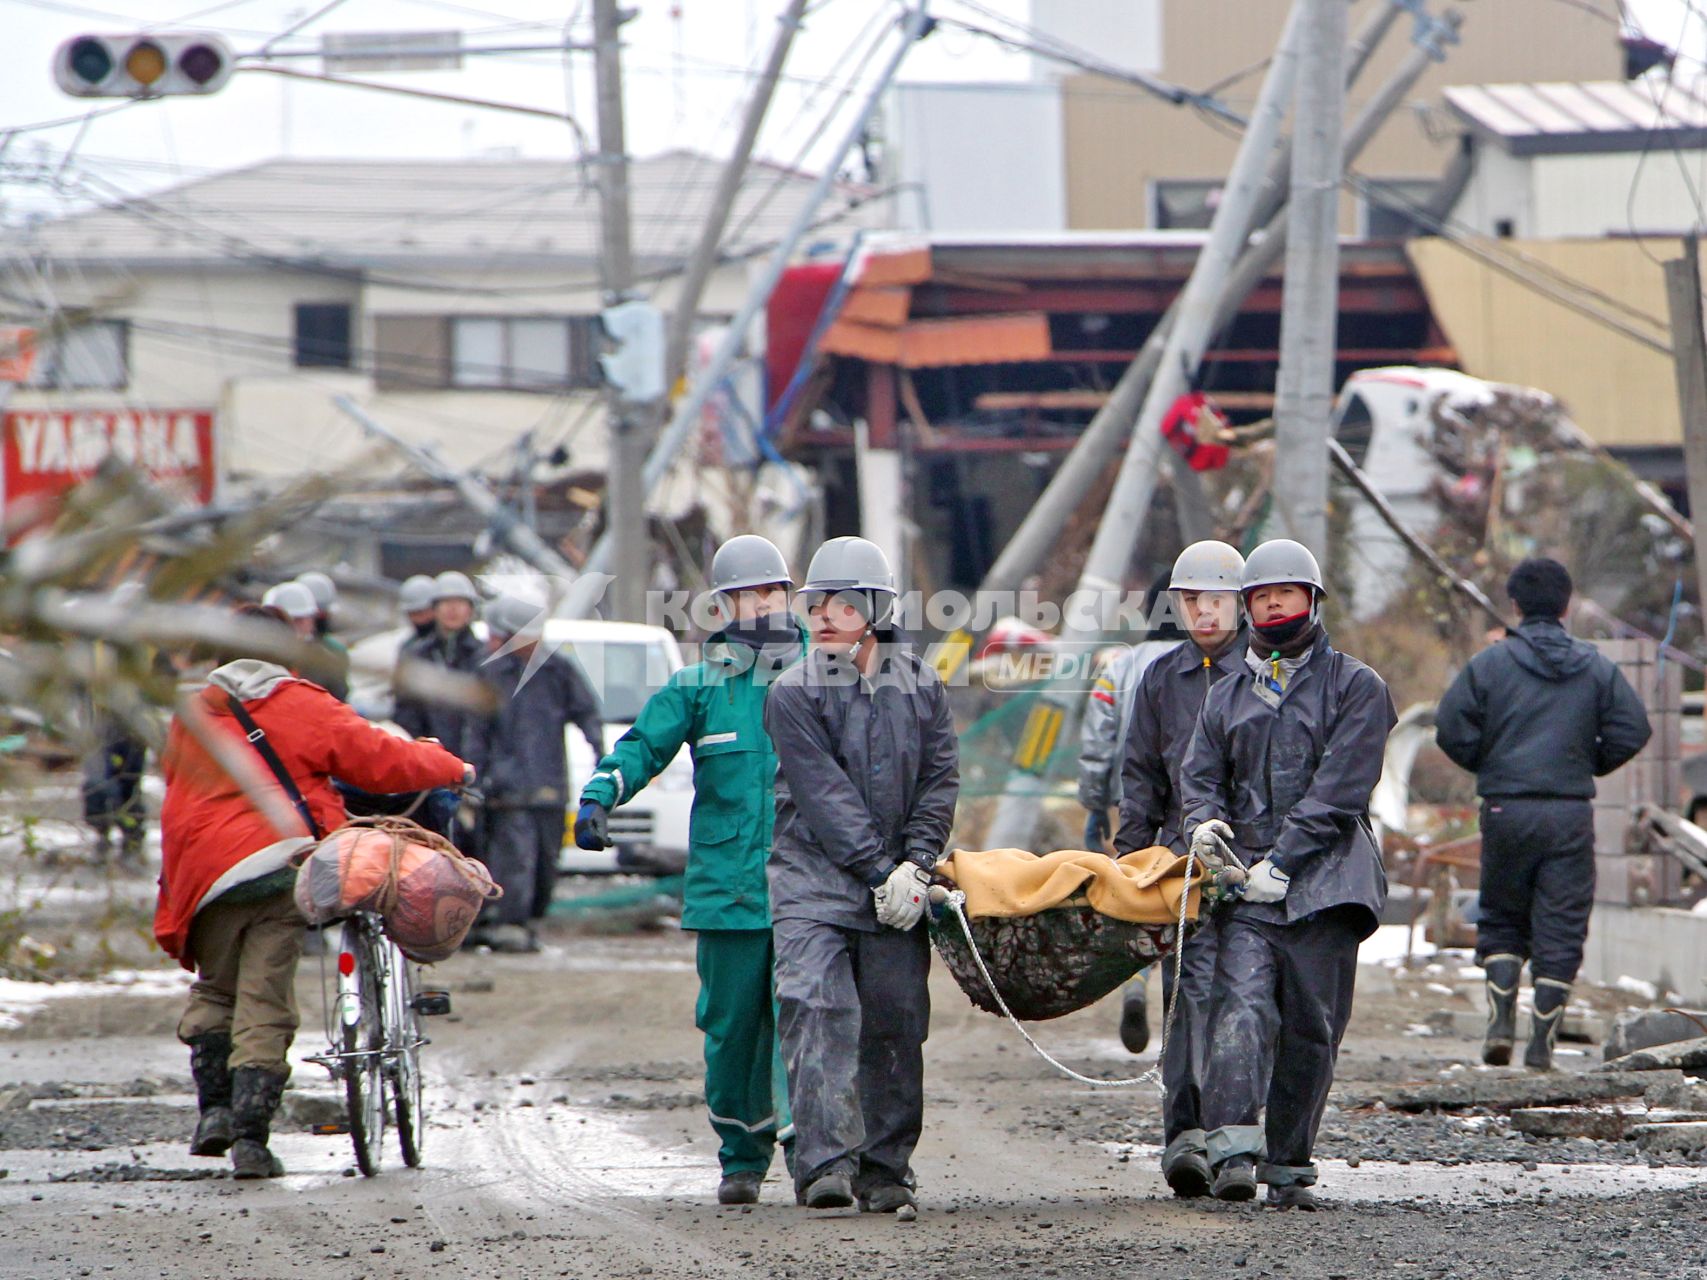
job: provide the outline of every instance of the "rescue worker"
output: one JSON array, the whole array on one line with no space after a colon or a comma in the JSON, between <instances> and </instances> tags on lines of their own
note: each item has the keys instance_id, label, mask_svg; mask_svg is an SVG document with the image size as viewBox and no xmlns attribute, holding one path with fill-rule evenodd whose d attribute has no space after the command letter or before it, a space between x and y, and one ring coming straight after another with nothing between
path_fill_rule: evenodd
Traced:
<instances>
[{"instance_id":1,"label":"rescue worker","mask_svg":"<svg viewBox=\"0 0 1707 1280\"><path fill-rule=\"evenodd\" d=\"M189 1047L200 1112L191 1154L216 1157L229 1151L237 1179L278 1177L284 1169L267 1147L272 1119L290 1073L286 1055L298 1024L294 981L305 928L294 903L295 856L347 820L333 777L382 793L462 784L474 775L462 761L435 744L410 742L376 728L319 686L270 661L228 654L193 698L203 730L191 730L180 716L171 721L162 760L166 790L161 816L163 858L154 932L161 949L197 974L177 1035ZM288 831L276 828L203 745L202 731L217 734L232 752L247 752L258 776L266 778L303 820ZM277 609L247 605L240 613L289 625Z\"/></svg>"},{"instance_id":2,"label":"rescue worker","mask_svg":"<svg viewBox=\"0 0 1707 1280\"><path fill-rule=\"evenodd\" d=\"M1087 813L1083 839L1086 850L1105 851L1112 836L1111 810L1118 806L1126 733L1131 717L1133 692L1150 663L1185 639L1166 601L1166 587L1158 580L1145 596L1146 639L1122 649L1094 682L1085 706L1078 771L1078 798ZM1147 975L1141 975L1125 985L1118 1033L1126 1050L1134 1054L1142 1053L1148 1045Z\"/></svg>"},{"instance_id":3,"label":"rescue worker","mask_svg":"<svg viewBox=\"0 0 1707 1280\"><path fill-rule=\"evenodd\" d=\"M1217 683L1207 696L1180 780L1186 836L1200 856L1231 858L1249 869L1240 898L1217 926L1216 965L1211 991L1201 1109L1217 1199L1251 1200L1261 1174L1272 1206L1314 1208L1314 1144L1351 1008L1359 942L1375 931L1388 887L1366 809L1380 775L1386 738L1397 719L1387 687L1374 670L1332 648L1321 622L1324 584L1314 555L1297 542L1278 538L1254 549L1240 578L1249 629L1243 672Z\"/></svg>"},{"instance_id":4,"label":"rescue worker","mask_svg":"<svg viewBox=\"0 0 1707 1280\"><path fill-rule=\"evenodd\" d=\"M694 761L694 788L681 927L696 931L696 963L700 984L695 1023L704 1036L705 1099L719 1144L719 1204L755 1204L778 1143L791 1164L793 1133L787 1085L776 1029L773 946L766 865L772 846L777 758L764 723L764 703L780 672L798 663L806 650L804 630L790 609L791 576L781 551L760 535L741 535L724 542L712 559L710 584L721 629L704 644L702 661L679 671L654 695L584 787L575 831L578 846L596 851L609 846L609 812L636 797L686 745Z\"/></svg>"},{"instance_id":5,"label":"rescue worker","mask_svg":"<svg viewBox=\"0 0 1707 1280\"><path fill-rule=\"evenodd\" d=\"M1590 644L1571 638L1562 624L1573 589L1567 569L1555 560L1534 557L1515 566L1505 587L1523 622L1507 637L1474 655L1437 707L1437 744L1455 763L1477 775L1482 841L1477 957L1486 974L1489 1016L1482 1057L1490 1065L1508 1065L1516 1036L1516 998L1523 965L1529 962L1534 987L1533 1012L1524 1065L1534 1070L1549 1070L1560 1022L1581 962L1595 889L1594 781L1633 759L1652 733L1641 699L1617 667Z\"/></svg>"},{"instance_id":6,"label":"rescue worker","mask_svg":"<svg viewBox=\"0 0 1707 1280\"><path fill-rule=\"evenodd\" d=\"M546 915L554 891L570 793L565 729L572 723L597 757L604 750L600 703L578 663L568 653L541 650L545 609L511 594L494 600L487 610L490 655L480 672L496 693L495 715L475 719L467 736L470 758L483 780L485 819L482 847L488 868L505 893L487 907L476 927L476 945L485 944L500 952L534 952L540 948L534 925Z\"/></svg>"},{"instance_id":7,"label":"rescue worker","mask_svg":"<svg viewBox=\"0 0 1707 1280\"><path fill-rule=\"evenodd\" d=\"M343 642L331 634L332 611L337 599L337 588L330 576L321 571L310 571L299 575L296 581L308 589L315 603L314 638L334 659L323 686L342 700L348 701L350 661L349 650Z\"/></svg>"},{"instance_id":8,"label":"rescue worker","mask_svg":"<svg viewBox=\"0 0 1707 1280\"><path fill-rule=\"evenodd\" d=\"M911 1160L923 1120L923 1045L928 1029L929 940L922 923L931 868L942 853L953 821L958 785L957 744L945 688L891 623L898 587L882 549L863 539L846 537L827 541L813 557L802 592L809 606L813 650L777 682L765 706L765 721L777 753L776 830L769 868L781 1034L796 1122L796 1200L812 1209L859 1205L861 1211L917 1213Z\"/></svg>"},{"instance_id":9,"label":"rescue worker","mask_svg":"<svg viewBox=\"0 0 1707 1280\"><path fill-rule=\"evenodd\" d=\"M316 622L318 607L310 590L299 582L290 581L270 587L262 596L261 606L278 610L299 639L312 642L316 637Z\"/></svg>"},{"instance_id":10,"label":"rescue worker","mask_svg":"<svg viewBox=\"0 0 1707 1280\"><path fill-rule=\"evenodd\" d=\"M434 602L437 587L431 575L417 574L404 579L399 588L399 607L413 631L412 639L418 639L430 634L436 625Z\"/></svg>"},{"instance_id":11,"label":"rescue worker","mask_svg":"<svg viewBox=\"0 0 1707 1280\"><path fill-rule=\"evenodd\" d=\"M405 644L400 659L418 661L476 676L487 654L471 628L481 598L466 574L452 571L439 574L435 579L433 593L434 625L431 631ZM454 753L461 755L469 723L475 718L462 708L428 700L406 693L398 693L394 721L412 737L437 739Z\"/></svg>"},{"instance_id":12,"label":"rescue worker","mask_svg":"<svg viewBox=\"0 0 1707 1280\"><path fill-rule=\"evenodd\" d=\"M1169 587L1189 636L1149 664L1137 683L1125 737L1115 851L1122 855L1161 843L1182 856L1187 852L1180 777L1204 701L1215 684L1245 672L1246 633L1241 623L1239 597L1244 560L1236 549L1220 541L1202 541L1185 548L1173 566ZM1206 1196L1212 1187L1202 1114L1202 1079L1207 1048L1206 1028L1217 954L1218 916L1205 908L1180 957L1177 984L1174 963L1163 964L1164 1006L1174 1006L1163 1052L1162 1072L1165 1091L1163 1175L1177 1196Z\"/></svg>"}]
</instances>

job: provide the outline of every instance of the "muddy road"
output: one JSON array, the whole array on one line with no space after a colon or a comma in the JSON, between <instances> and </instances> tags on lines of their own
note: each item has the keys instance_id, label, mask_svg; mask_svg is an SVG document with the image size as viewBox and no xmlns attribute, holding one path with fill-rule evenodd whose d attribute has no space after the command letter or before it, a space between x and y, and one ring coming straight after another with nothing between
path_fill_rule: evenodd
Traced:
<instances>
[{"instance_id":1,"label":"muddy road","mask_svg":"<svg viewBox=\"0 0 1707 1280\"><path fill-rule=\"evenodd\" d=\"M666 931L619 937L554 935L546 952L532 957L461 956L435 972L453 994L455 1015L431 1023L426 1168L407 1171L393 1155L379 1178L355 1177L347 1139L306 1131L335 1100L321 1068L300 1064L276 1148L291 1172L276 1183L233 1184L220 1161L190 1159L183 1144L193 1122L186 1059L171 1034L181 998L171 976L77 986L46 1000L1 989L0 1142L0 1277L449 1277L1186 1276L1707 1276L1707 1172L1690 1153L1650 1154L1627 1142L1525 1139L1501 1113L1407 1114L1382 1108L1380 1094L1399 1081L1433 1080L1474 1054L1474 987L1455 959L1410 973L1367 965L1322 1146L1324 1211L1313 1214L1172 1200L1155 1167L1160 1137L1155 1089L1093 1090L1056 1075L1004 1024L973 1009L939 967L934 977L926 1133L917 1160L922 1209L918 1222L796 1209L778 1163L756 1208L717 1207L715 1145L700 1103L691 939ZM1117 1043L1114 1001L1042 1028L1044 1042L1080 1070L1100 1076L1132 1075L1134 1061ZM317 962L303 967L301 1053L323 1046ZM1576 1046L1562 1059L1568 1071L1598 1062L1598 1050ZM1608 1014L1622 996L1593 995Z\"/></svg>"}]
</instances>

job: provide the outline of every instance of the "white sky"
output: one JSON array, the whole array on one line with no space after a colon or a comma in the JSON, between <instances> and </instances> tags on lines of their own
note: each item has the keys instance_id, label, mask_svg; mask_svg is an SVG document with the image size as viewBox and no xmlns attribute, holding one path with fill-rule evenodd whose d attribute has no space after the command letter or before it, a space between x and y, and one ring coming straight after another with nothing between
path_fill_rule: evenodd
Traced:
<instances>
[{"instance_id":1,"label":"white sky","mask_svg":"<svg viewBox=\"0 0 1707 1280\"><path fill-rule=\"evenodd\" d=\"M475 108L434 104L248 72L215 96L143 103L91 122L13 134L0 171L0 213L54 212L91 191L76 185L86 174L125 191L147 190L208 172L283 155L461 157L511 148L530 156L572 156L570 130L553 122ZM642 155L679 145L722 155L731 146L749 74L763 59L784 0L629 0L641 15L625 28L626 109L630 151ZM326 0L178 0L163 22L161 0L2 0L6 36L0 43L0 133L112 104L65 97L51 81L50 62L56 45L75 34L120 32L144 28L217 30L247 52L321 6ZM760 143L759 154L777 161L820 160L852 109L852 98L828 135L813 142L813 131L850 75L868 84L890 44L861 63L879 23L900 13L899 0L820 0L795 43L788 70ZM461 29L471 44L556 41L567 24L580 41L590 37L589 0L345 0L303 33ZM397 74L395 83L572 112L593 133L591 57L545 53L469 59L461 72ZM904 80L1022 79L1030 75L1030 59L960 30L941 29L908 56ZM1699 52L1706 33L1681 0L1628 0L1631 13L1654 38ZM1024 20L1029 0L983 0L983 8ZM989 23L957 0L936 0L932 12ZM1560 0L1611 10L1615 0ZM318 62L299 60L285 64L318 71ZM58 167L69 148L75 148L75 163ZM48 175L29 167L39 161L53 166Z\"/></svg>"}]
</instances>

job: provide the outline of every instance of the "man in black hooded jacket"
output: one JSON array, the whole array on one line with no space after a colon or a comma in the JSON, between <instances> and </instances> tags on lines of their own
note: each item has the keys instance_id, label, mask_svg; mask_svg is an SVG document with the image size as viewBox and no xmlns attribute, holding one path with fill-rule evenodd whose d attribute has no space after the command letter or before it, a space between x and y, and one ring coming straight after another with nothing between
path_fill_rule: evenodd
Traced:
<instances>
[{"instance_id":1,"label":"man in black hooded jacket","mask_svg":"<svg viewBox=\"0 0 1707 1280\"><path fill-rule=\"evenodd\" d=\"M1642 750L1652 732L1642 702L1617 668L1591 645L1570 637L1561 623L1573 589L1567 569L1552 559L1534 558L1516 566L1505 589L1524 620L1507 638L1474 656L1441 699L1437 714L1437 743L1453 761L1477 775L1483 845L1477 956L1487 975L1489 1016L1482 1060L1495 1066L1509 1063L1515 1038L1517 989L1524 962L1530 963L1534 985L1534 1011L1524 1064L1536 1070L1549 1070L1559 1023L1582 959L1595 885L1593 780L1618 768Z\"/></svg>"}]
</instances>

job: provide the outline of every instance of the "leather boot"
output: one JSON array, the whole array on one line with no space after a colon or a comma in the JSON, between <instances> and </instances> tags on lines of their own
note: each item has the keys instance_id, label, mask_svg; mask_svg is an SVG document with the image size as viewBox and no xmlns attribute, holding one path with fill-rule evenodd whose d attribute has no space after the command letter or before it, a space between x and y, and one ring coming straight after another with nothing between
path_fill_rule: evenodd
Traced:
<instances>
[{"instance_id":1,"label":"leather boot","mask_svg":"<svg viewBox=\"0 0 1707 1280\"><path fill-rule=\"evenodd\" d=\"M234 1177L241 1180L277 1177L285 1172L282 1164L268 1147L271 1121L278 1107L287 1079L287 1074L260 1067L239 1067L231 1073L234 1142L231 1148Z\"/></svg>"},{"instance_id":2,"label":"leather boot","mask_svg":"<svg viewBox=\"0 0 1707 1280\"><path fill-rule=\"evenodd\" d=\"M1143 980L1139 979L1129 983L1123 994L1119 1033L1123 1045L1130 1054L1141 1054L1147 1047L1150 1034L1147 1013L1147 995Z\"/></svg>"},{"instance_id":3,"label":"leather boot","mask_svg":"<svg viewBox=\"0 0 1707 1280\"><path fill-rule=\"evenodd\" d=\"M1504 1066L1509 1065L1516 1034L1516 1010L1517 994L1524 961L1521 957L1509 954L1497 954L1488 957L1483 963L1486 976L1488 1020L1482 1053L1482 1061L1487 1065Z\"/></svg>"},{"instance_id":4,"label":"leather boot","mask_svg":"<svg viewBox=\"0 0 1707 1280\"><path fill-rule=\"evenodd\" d=\"M1553 1050L1571 990L1571 985L1554 979L1536 978L1534 986L1534 1005L1531 1026L1531 1033L1524 1057L1524 1065L1531 1070L1547 1071L1552 1069Z\"/></svg>"},{"instance_id":5,"label":"leather boot","mask_svg":"<svg viewBox=\"0 0 1707 1280\"><path fill-rule=\"evenodd\" d=\"M217 1157L225 1154L233 1143L232 1083L229 1062L231 1039L226 1032L207 1032L187 1040L191 1055L191 1070L198 1097L199 1119L190 1147L190 1155Z\"/></svg>"}]
</instances>

